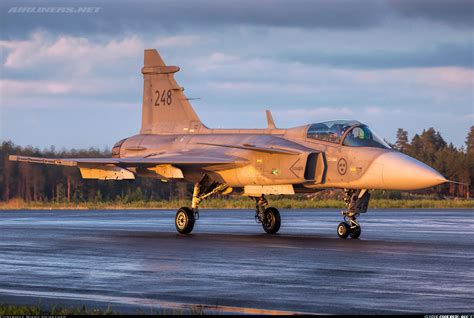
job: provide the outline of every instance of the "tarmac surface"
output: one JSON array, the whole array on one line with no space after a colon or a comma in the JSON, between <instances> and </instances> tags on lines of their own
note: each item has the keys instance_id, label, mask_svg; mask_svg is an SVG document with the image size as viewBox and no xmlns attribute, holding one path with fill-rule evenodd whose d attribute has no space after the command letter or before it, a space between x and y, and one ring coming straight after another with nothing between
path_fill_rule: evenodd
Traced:
<instances>
[{"instance_id":1,"label":"tarmac surface","mask_svg":"<svg viewBox=\"0 0 474 318\"><path fill-rule=\"evenodd\" d=\"M359 218L362 228L362 238L342 240L337 237L336 227L342 218L337 210L281 210L282 226L278 235L267 235L254 220L254 212L250 210L202 210L191 235L177 235L174 224L175 211L168 210L62 211L0 211L0 303L75 306L85 305L89 308L104 308L110 303L113 310L125 313L158 313L165 309L231 313L288 313L292 312L329 314L474 313L474 209L462 210L371 210Z\"/></svg>"}]
</instances>

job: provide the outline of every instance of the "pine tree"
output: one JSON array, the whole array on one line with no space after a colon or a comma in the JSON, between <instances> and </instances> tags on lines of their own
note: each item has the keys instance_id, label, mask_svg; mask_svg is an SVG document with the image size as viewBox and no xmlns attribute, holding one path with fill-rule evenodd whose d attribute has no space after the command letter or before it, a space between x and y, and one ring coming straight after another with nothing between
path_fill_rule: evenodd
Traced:
<instances>
[{"instance_id":1,"label":"pine tree","mask_svg":"<svg viewBox=\"0 0 474 318\"><path fill-rule=\"evenodd\" d=\"M468 171L469 188L469 192L471 197L474 196L474 126L471 126L465 142L466 144L466 151L467 163L466 163Z\"/></svg>"},{"instance_id":2,"label":"pine tree","mask_svg":"<svg viewBox=\"0 0 474 318\"><path fill-rule=\"evenodd\" d=\"M406 153L408 149L409 146L408 133L407 131L401 128L398 128L397 132L396 137L395 149L400 151L401 152Z\"/></svg>"},{"instance_id":3,"label":"pine tree","mask_svg":"<svg viewBox=\"0 0 474 318\"><path fill-rule=\"evenodd\" d=\"M468 153L474 151L474 126L471 126L465 142L467 147L467 151Z\"/></svg>"}]
</instances>

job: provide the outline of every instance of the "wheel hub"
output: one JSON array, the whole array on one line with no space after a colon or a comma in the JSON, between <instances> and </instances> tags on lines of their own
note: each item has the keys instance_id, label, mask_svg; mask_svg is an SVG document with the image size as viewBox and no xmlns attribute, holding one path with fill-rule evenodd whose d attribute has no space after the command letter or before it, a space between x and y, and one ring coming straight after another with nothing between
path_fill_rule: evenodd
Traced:
<instances>
[{"instance_id":1,"label":"wheel hub","mask_svg":"<svg viewBox=\"0 0 474 318\"><path fill-rule=\"evenodd\" d=\"M275 221L274 215L271 213L267 213L267 215L265 217L265 226L270 228L274 223Z\"/></svg>"},{"instance_id":2,"label":"wheel hub","mask_svg":"<svg viewBox=\"0 0 474 318\"><path fill-rule=\"evenodd\" d=\"M343 235L344 234L344 230L345 230L343 226L339 226L338 229L338 233L339 235Z\"/></svg>"},{"instance_id":3,"label":"wheel hub","mask_svg":"<svg viewBox=\"0 0 474 318\"><path fill-rule=\"evenodd\" d=\"M177 217L176 222L177 224L180 229L184 229L186 224L186 216L184 212L180 212Z\"/></svg>"}]
</instances>

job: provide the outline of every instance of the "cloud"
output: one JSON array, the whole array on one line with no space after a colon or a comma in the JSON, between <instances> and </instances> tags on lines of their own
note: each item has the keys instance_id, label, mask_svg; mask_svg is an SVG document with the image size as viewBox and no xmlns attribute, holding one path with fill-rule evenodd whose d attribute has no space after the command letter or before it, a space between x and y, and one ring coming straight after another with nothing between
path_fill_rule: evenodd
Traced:
<instances>
[{"instance_id":1,"label":"cloud","mask_svg":"<svg viewBox=\"0 0 474 318\"><path fill-rule=\"evenodd\" d=\"M122 38L118 40L112 38L104 43L95 43L86 38L67 35L63 35L55 36L51 34L37 31L33 33L29 39L23 40L6 40L0 41L0 47L6 51L6 56L3 66L7 68L28 68L34 66L43 66L46 64L53 64L57 67L64 66L64 64L76 64L80 69L89 71L92 66L107 61L133 56L136 54L137 47L144 47L141 40L137 35Z\"/></svg>"},{"instance_id":2,"label":"cloud","mask_svg":"<svg viewBox=\"0 0 474 318\"><path fill-rule=\"evenodd\" d=\"M0 82L0 89L2 97L15 96L20 96L25 94L38 95L49 95L64 94L70 92L73 88L71 84L69 84L57 81L25 81L5 80L1 79Z\"/></svg>"},{"instance_id":3,"label":"cloud","mask_svg":"<svg viewBox=\"0 0 474 318\"><path fill-rule=\"evenodd\" d=\"M169 63L176 61L187 66L177 76L178 81L182 78L193 86L195 91L207 99L222 96L232 97L237 102L261 101L267 96L279 97L274 101L281 106L290 100L306 103L309 98L318 100L322 103L327 103L327 96L337 97L331 104L341 103L345 95L351 94L355 97L364 98L361 92L375 96L397 96L397 101L417 86L417 95L435 95L440 93L439 89L468 90L472 88L474 77L473 68L449 67L432 67L373 69L359 68L355 69L347 68L344 64L331 66L293 62L265 57L243 50L215 51L203 52L199 36L193 34L185 35L158 36L149 40L136 35L110 38L100 41L94 41L80 36L56 35L44 32L35 32L26 40L1 41L0 46L5 53L2 68L2 76L5 96L26 93L59 95L63 94L101 96L120 98L130 98L130 84L141 88L141 77L139 71L142 61L143 47L154 47L156 42L168 46L162 50L162 56L173 51L173 58ZM182 49L183 45L193 47L192 53ZM369 100L371 104L380 104L377 100ZM438 89L431 93L430 89Z\"/></svg>"},{"instance_id":4,"label":"cloud","mask_svg":"<svg viewBox=\"0 0 474 318\"><path fill-rule=\"evenodd\" d=\"M368 106L363 109L363 114L366 116L374 117L387 116L402 114L402 110L398 108L390 108L375 106Z\"/></svg>"},{"instance_id":5,"label":"cloud","mask_svg":"<svg viewBox=\"0 0 474 318\"><path fill-rule=\"evenodd\" d=\"M103 0L96 1L91 5L102 8L98 13L90 14L32 14L8 13L9 8L27 6L32 7L43 6L52 7L65 6L64 0L34 1L30 0L16 1L6 0L1 3L6 34L26 34L37 28L52 30L52 29L75 34L86 34L91 32L108 34L161 29L182 29L190 26L201 27L211 27L221 25L255 25L301 27L344 28L357 29L371 27L378 24L383 17L378 13L385 6L378 1L369 0L361 4L346 0L331 1L327 0L314 1L308 0L294 0L290 4L284 0L264 0L260 1L244 0L236 2L226 1L204 0L177 1L171 0L153 1L149 0L141 1L139 5L125 0L121 0L112 2ZM73 2L77 6L90 6L91 2Z\"/></svg>"},{"instance_id":6,"label":"cloud","mask_svg":"<svg viewBox=\"0 0 474 318\"><path fill-rule=\"evenodd\" d=\"M86 37L52 33L41 31L34 31L28 39L18 40L0 40L0 48L4 53L3 68L21 70L21 69L44 68L49 67L52 72L58 69L64 69L69 72L73 69L81 74L85 74L95 68L103 66L130 65L130 59L137 61L137 55L143 55L143 48L154 47L159 47L163 49L180 48L190 46L200 41L200 37L196 35L186 35L162 36L145 40L137 35L126 35L98 40L92 40Z\"/></svg>"},{"instance_id":7,"label":"cloud","mask_svg":"<svg viewBox=\"0 0 474 318\"><path fill-rule=\"evenodd\" d=\"M135 47L144 45L138 36L132 36L116 39L112 38L102 42L93 42L86 38L67 35L54 35L44 32L35 32L27 40L20 40L0 41L0 47L4 53L1 69L2 77L0 84L2 98L1 107L16 107L20 104L14 99L23 97L30 98L48 96L56 98L70 98L81 96L84 98L101 97L114 100L127 98L123 92L127 90L130 83L139 79L130 78L127 74L128 67L133 60L137 65L134 70L137 74L140 62L136 55L143 54ZM116 77L117 72L121 73L121 77Z\"/></svg>"},{"instance_id":8,"label":"cloud","mask_svg":"<svg viewBox=\"0 0 474 318\"><path fill-rule=\"evenodd\" d=\"M146 42L139 35L131 35L97 41L93 41L85 37L51 33L42 31L35 31L29 38L21 40L6 40L0 41L0 48L3 53L2 58L0 88L2 96L2 106L9 107L18 103L9 103L11 98L18 96L53 96L57 98L63 96L104 97L115 99L127 99L131 91L129 85L133 84L139 87L142 81L140 72L144 47L149 46L154 47L156 42L169 49L191 45L200 39L197 35L158 37Z\"/></svg>"},{"instance_id":9,"label":"cloud","mask_svg":"<svg viewBox=\"0 0 474 318\"><path fill-rule=\"evenodd\" d=\"M443 88L466 89L467 91L474 88L474 72L473 68L469 69L453 67L442 67L438 68L429 68L421 69L413 75L416 81L420 84L426 85L438 89Z\"/></svg>"},{"instance_id":10,"label":"cloud","mask_svg":"<svg viewBox=\"0 0 474 318\"><path fill-rule=\"evenodd\" d=\"M74 97L93 98L107 97L109 100L111 96L116 96L122 90L126 89L128 82L125 80L110 80L112 79L103 80L99 78L86 78L81 79L73 78L66 80L18 80L0 79L0 91L3 99L1 105L12 106L9 102L13 99L26 97L33 99L37 97L47 97L73 99ZM118 99L122 99L124 95L120 95Z\"/></svg>"},{"instance_id":11,"label":"cloud","mask_svg":"<svg viewBox=\"0 0 474 318\"><path fill-rule=\"evenodd\" d=\"M3 36L24 36L37 29L52 30L60 30L65 33L86 35L95 34L115 34L131 32L170 31L228 26L240 26L247 25L271 27L281 27L338 30L365 30L379 27L388 23L397 25L412 20L422 20L428 23L440 23L457 28L469 28L473 26L472 1L466 0L449 1L439 0L400 0L384 1L368 0L364 1L336 0L293 0L289 2L285 0L241 0L237 2L212 0L189 0L185 1L165 0L158 1L142 0L139 4L125 0L111 1L102 0L94 1L80 1L70 2L65 6L89 6L100 7L99 13L90 14L35 14L7 13L13 7L64 7L66 2L59 0L42 1L24 0L3 0L0 5L4 29Z\"/></svg>"},{"instance_id":12,"label":"cloud","mask_svg":"<svg viewBox=\"0 0 474 318\"><path fill-rule=\"evenodd\" d=\"M394 0L390 1L391 8L398 14L408 18L430 20L443 23L460 26L472 27L474 23L474 3L470 0L452 0L448 1L442 0Z\"/></svg>"},{"instance_id":13,"label":"cloud","mask_svg":"<svg viewBox=\"0 0 474 318\"><path fill-rule=\"evenodd\" d=\"M392 48L389 50L380 50L367 47L363 50L355 51L344 51L334 52L307 50L303 51L293 50L288 54L283 53L281 58L286 60L308 64L313 64L328 65L338 67L360 68L369 69L392 68L423 67L455 66L474 68L474 53L472 43L443 43L430 48L415 48L409 51L404 48Z\"/></svg>"},{"instance_id":14,"label":"cloud","mask_svg":"<svg viewBox=\"0 0 474 318\"><path fill-rule=\"evenodd\" d=\"M354 111L346 107L339 107L322 106L318 107L300 108L295 108L284 110L279 110L274 112L280 117L283 117L289 119L294 119L301 120L302 123L307 123L311 120L315 120L319 121L328 120L336 118L347 117L351 117L355 115Z\"/></svg>"},{"instance_id":15,"label":"cloud","mask_svg":"<svg viewBox=\"0 0 474 318\"><path fill-rule=\"evenodd\" d=\"M290 92L293 94L309 93L314 91L314 86L308 85L304 85L300 83L293 83L289 82L285 84L281 83L258 81L211 81L207 83L208 90L216 90L222 93L228 92L238 94L265 93L270 94L270 93L277 94L286 94L286 92Z\"/></svg>"},{"instance_id":16,"label":"cloud","mask_svg":"<svg viewBox=\"0 0 474 318\"><path fill-rule=\"evenodd\" d=\"M157 45L156 46L161 48L178 47L186 47L191 46L203 40L200 36L196 35L175 35L177 36L159 37L157 38L151 46Z\"/></svg>"}]
</instances>

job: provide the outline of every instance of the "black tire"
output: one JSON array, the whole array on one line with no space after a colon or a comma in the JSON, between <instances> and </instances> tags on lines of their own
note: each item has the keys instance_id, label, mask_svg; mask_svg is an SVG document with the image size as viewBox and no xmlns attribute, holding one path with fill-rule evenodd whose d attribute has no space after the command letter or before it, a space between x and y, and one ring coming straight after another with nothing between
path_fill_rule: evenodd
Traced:
<instances>
[{"instance_id":1,"label":"black tire","mask_svg":"<svg viewBox=\"0 0 474 318\"><path fill-rule=\"evenodd\" d=\"M361 233L361 227L359 226L357 226L355 227L350 230L350 234L351 238L356 239L358 239L360 237Z\"/></svg>"},{"instance_id":2,"label":"black tire","mask_svg":"<svg viewBox=\"0 0 474 318\"><path fill-rule=\"evenodd\" d=\"M281 218L278 209L272 207L268 207L270 208L265 209L265 214L264 219L262 223L262 226L265 232L269 234L274 234L278 232L280 228L281 224Z\"/></svg>"},{"instance_id":3,"label":"black tire","mask_svg":"<svg viewBox=\"0 0 474 318\"><path fill-rule=\"evenodd\" d=\"M186 207L181 207L177 212L175 218L175 226L177 231L182 234L190 234L193 229L195 221L194 213L190 208Z\"/></svg>"},{"instance_id":4,"label":"black tire","mask_svg":"<svg viewBox=\"0 0 474 318\"><path fill-rule=\"evenodd\" d=\"M350 225L345 222L340 222L337 228L337 233L340 238L345 239L347 238L350 232Z\"/></svg>"}]
</instances>

